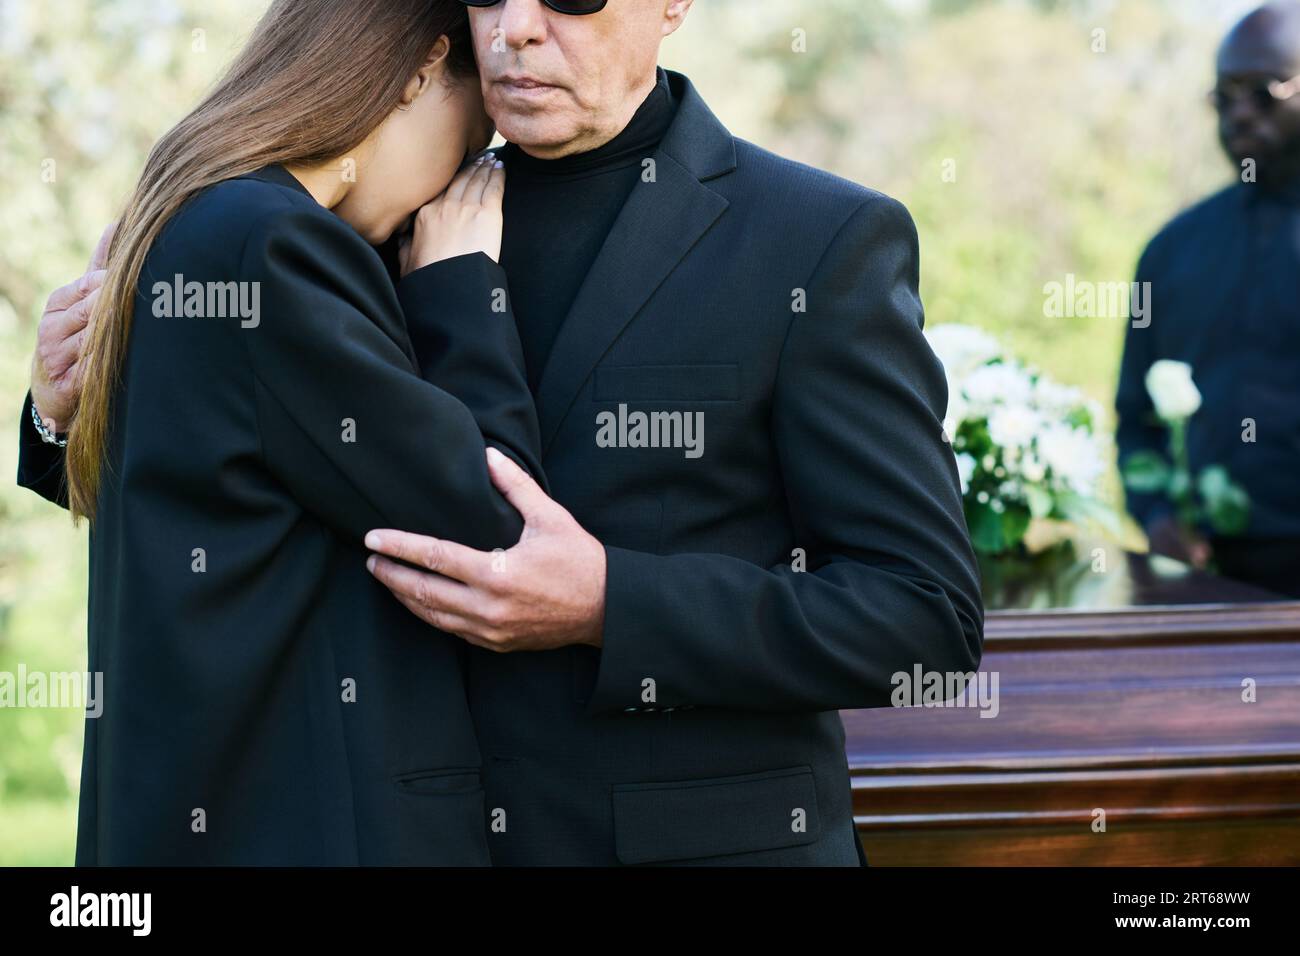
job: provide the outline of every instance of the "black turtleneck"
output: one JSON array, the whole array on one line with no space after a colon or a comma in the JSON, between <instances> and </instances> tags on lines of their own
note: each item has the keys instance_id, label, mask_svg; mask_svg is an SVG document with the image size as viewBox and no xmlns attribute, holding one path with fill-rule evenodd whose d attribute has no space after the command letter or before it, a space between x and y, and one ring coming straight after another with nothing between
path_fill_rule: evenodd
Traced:
<instances>
[{"instance_id":1,"label":"black turtleneck","mask_svg":"<svg viewBox=\"0 0 1300 956\"><path fill-rule=\"evenodd\" d=\"M552 160L536 159L510 143L499 152L507 171L501 263L508 277L510 298L522 340L530 386L536 391L548 354L586 276L643 168L642 163L654 153L672 121L676 108L665 71L658 70L658 82L622 132L596 150Z\"/></svg>"}]
</instances>

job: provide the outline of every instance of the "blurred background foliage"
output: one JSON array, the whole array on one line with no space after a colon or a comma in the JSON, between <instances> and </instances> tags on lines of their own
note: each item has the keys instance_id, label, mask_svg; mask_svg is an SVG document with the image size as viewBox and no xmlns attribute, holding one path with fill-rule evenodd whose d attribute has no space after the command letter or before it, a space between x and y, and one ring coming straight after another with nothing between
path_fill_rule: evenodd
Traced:
<instances>
[{"instance_id":1,"label":"blurred background foliage","mask_svg":"<svg viewBox=\"0 0 1300 956\"><path fill-rule=\"evenodd\" d=\"M1173 213L1227 180L1232 172L1218 152L1203 93L1212 83L1212 54L1219 35L1250 4L1223 0L698 0L684 28L665 44L664 65L689 74L716 112L737 135L894 195L908 204L920 229L927 322L964 322L984 327L1059 380L1080 386L1109 408L1125 323L1112 319L1048 319L1043 316L1043 285L1069 274L1097 282L1128 281L1144 241ZM152 141L192 105L249 31L266 0L0 0L0 412L11 417L0 438L0 670L76 671L85 668L85 530L75 531L64 514L13 486L18 419L38 317L49 291L79 275L103 226L113 219ZM82 722L77 710L0 710L0 865L71 863Z\"/></svg>"}]
</instances>

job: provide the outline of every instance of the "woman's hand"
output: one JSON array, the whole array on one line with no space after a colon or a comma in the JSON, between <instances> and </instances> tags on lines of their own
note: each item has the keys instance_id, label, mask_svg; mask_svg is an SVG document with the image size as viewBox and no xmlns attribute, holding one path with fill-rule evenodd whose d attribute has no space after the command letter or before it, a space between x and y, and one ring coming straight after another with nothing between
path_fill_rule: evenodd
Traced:
<instances>
[{"instance_id":1,"label":"woman's hand","mask_svg":"<svg viewBox=\"0 0 1300 956\"><path fill-rule=\"evenodd\" d=\"M403 276L432 263L476 252L484 252L495 261L499 259L503 225L502 214L505 180L503 164L490 153L485 153L460 170L443 193L416 213L412 237L401 245L401 270Z\"/></svg>"}]
</instances>

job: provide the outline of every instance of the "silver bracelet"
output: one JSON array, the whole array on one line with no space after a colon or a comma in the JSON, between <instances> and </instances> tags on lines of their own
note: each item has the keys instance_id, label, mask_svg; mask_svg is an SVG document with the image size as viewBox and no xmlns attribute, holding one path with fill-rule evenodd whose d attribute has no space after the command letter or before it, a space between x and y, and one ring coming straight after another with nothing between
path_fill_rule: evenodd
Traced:
<instances>
[{"instance_id":1,"label":"silver bracelet","mask_svg":"<svg viewBox=\"0 0 1300 956\"><path fill-rule=\"evenodd\" d=\"M51 431L39 415L34 402L31 402L31 416L33 424L37 432L40 436L43 442L61 447L67 447L68 441L66 437L61 438Z\"/></svg>"}]
</instances>

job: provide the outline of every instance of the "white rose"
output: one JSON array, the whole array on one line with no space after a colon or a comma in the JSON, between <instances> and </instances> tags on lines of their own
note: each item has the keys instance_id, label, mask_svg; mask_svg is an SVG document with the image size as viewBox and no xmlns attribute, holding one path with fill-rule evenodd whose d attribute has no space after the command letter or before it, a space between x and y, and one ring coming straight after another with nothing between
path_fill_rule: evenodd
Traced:
<instances>
[{"instance_id":1,"label":"white rose","mask_svg":"<svg viewBox=\"0 0 1300 956\"><path fill-rule=\"evenodd\" d=\"M1189 418L1200 408L1202 401L1201 394L1193 381L1191 366L1186 363L1172 360L1158 360L1150 367L1145 379L1145 383L1159 417L1166 421L1176 421Z\"/></svg>"},{"instance_id":2,"label":"white rose","mask_svg":"<svg viewBox=\"0 0 1300 956\"><path fill-rule=\"evenodd\" d=\"M1085 396L1078 388L1062 385L1040 376L1034 384L1034 401L1041 411L1062 417L1085 403Z\"/></svg>"},{"instance_id":3,"label":"white rose","mask_svg":"<svg viewBox=\"0 0 1300 956\"><path fill-rule=\"evenodd\" d=\"M1036 455L1031 452L1024 456L1021 466L1022 477L1028 482L1035 483L1043 481L1046 476L1046 468Z\"/></svg>"},{"instance_id":4,"label":"white rose","mask_svg":"<svg viewBox=\"0 0 1300 956\"><path fill-rule=\"evenodd\" d=\"M962 384L964 395L971 406L979 412L1000 404L1012 405L1027 403L1031 396L1031 381L1026 372L1018 366L1007 363L979 367L966 377Z\"/></svg>"},{"instance_id":5,"label":"white rose","mask_svg":"<svg viewBox=\"0 0 1300 956\"><path fill-rule=\"evenodd\" d=\"M995 338L978 328L960 324L945 324L925 328L925 335L932 349L939 358L951 377L959 377L1001 355L1003 350Z\"/></svg>"},{"instance_id":6,"label":"white rose","mask_svg":"<svg viewBox=\"0 0 1300 956\"><path fill-rule=\"evenodd\" d=\"M1064 424L1057 424L1047 427L1037 439L1037 448L1042 460L1051 470L1060 483L1085 496L1094 495L1096 483L1104 471L1099 443L1084 428L1072 428Z\"/></svg>"},{"instance_id":7,"label":"white rose","mask_svg":"<svg viewBox=\"0 0 1300 956\"><path fill-rule=\"evenodd\" d=\"M1022 405L1012 405L997 408L989 418L988 427L991 440L997 445L1005 449L1016 449L1025 448L1031 445L1041 426L1041 420L1037 414Z\"/></svg>"}]
</instances>

